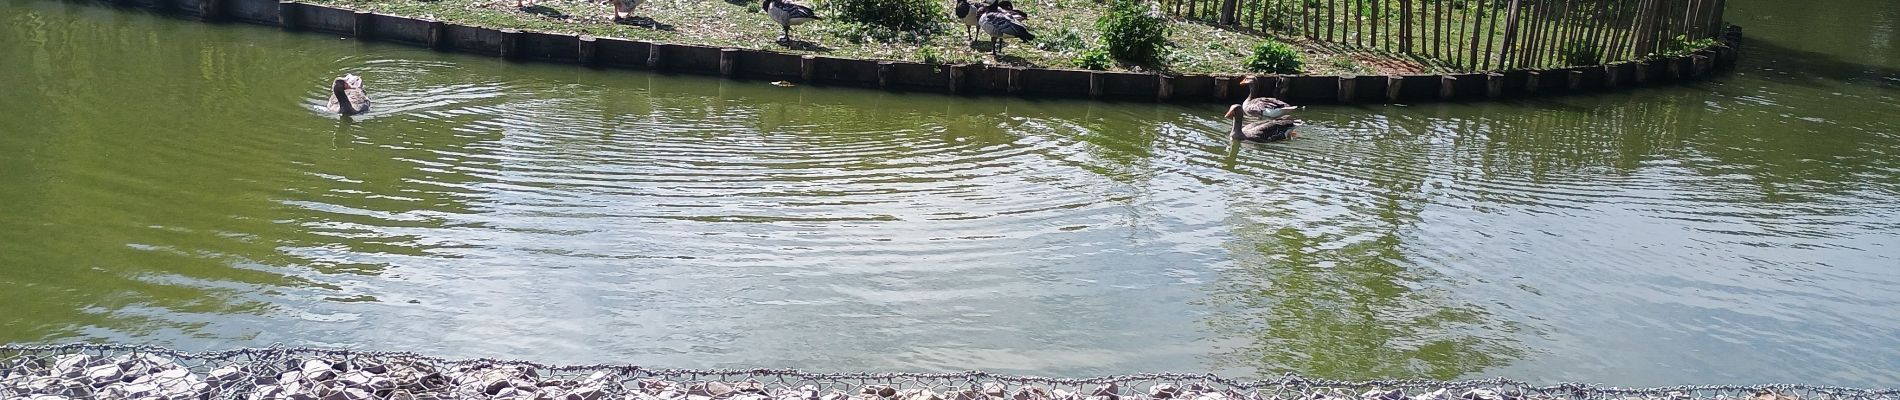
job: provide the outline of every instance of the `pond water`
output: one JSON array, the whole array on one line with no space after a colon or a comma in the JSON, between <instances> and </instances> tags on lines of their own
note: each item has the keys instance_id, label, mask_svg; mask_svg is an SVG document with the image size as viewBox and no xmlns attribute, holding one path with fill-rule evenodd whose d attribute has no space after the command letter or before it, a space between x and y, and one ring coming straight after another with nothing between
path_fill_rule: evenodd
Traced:
<instances>
[{"instance_id":1,"label":"pond water","mask_svg":"<svg viewBox=\"0 0 1900 400\"><path fill-rule=\"evenodd\" d=\"M1303 137L1285 144L1230 147L1216 106L952 97L525 64L244 25L209 25L87 3L0 0L0 254L0 342L104 341L158 344L194 350L282 344L675 367L790 367L817 370L988 371L1073 376L1165 370L1264 377L1289 372L1329 378L1506 376L1540 382L1568 380L1624 385L1786 382L1875 386L1900 382L1900 156L1900 11L1886 0L1732 1L1731 19L1748 28L1741 67L1714 81L1631 92L1489 104L1313 107ZM317 112L327 79L350 70L367 78L376 110L347 120Z\"/></svg>"}]
</instances>

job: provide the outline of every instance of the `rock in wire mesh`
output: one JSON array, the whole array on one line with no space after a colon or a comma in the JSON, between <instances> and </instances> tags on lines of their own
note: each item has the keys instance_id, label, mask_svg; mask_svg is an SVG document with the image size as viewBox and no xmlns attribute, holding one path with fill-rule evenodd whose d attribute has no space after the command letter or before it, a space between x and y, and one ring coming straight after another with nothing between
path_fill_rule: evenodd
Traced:
<instances>
[{"instance_id":1,"label":"rock in wire mesh","mask_svg":"<svg viewBox=\"0 0 1900 400\"><path fill-rule=\"evenodd\" d=\"M252 348L210 352L184 352L158 347L100 344L0 345L0 399L253 400L422 400L477 399L574 400L1308 400L1900 400L1900 389L1869 389L1811 385L1687 386L1644 388L1623 388L1568 383L1540 386L1505 379L1452 381L1416 380L1339 381L1286 376L1271 379L1242 381L1217 376L1167 373L1075 378L1000 375L976 371L952 373L817 373L785 369L722 370L658 369L629 365L549 365L527 361L486 359L452 360L407 353L284 347Z\"/></svg>"}]
</instances>

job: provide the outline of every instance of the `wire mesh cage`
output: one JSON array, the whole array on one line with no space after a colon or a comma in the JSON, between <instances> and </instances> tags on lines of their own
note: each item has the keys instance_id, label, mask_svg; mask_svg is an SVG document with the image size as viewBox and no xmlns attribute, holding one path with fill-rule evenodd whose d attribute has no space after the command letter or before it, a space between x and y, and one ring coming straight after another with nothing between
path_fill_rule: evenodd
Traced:
<instances>
[{"instance_id":1,"label":"wire mesh cage","mask_svg":"<svg viewBox=\"0 0 1900 400\"><path fill-rule=\"evenodd\" d=\"M1568 383L1540 386L1505 379L1453 381L1413 380L1336 381L1287 375L1271 379L1243 381L1209 375L1163 373L1075 378L1000 375L977 371L950 373L818 373L785 369L718 370L657 369L628 365L549 365L525 361L487 359L449 360L410 353L279 347L192 353L154 347L94 344L0 347L0 399L255 400L434 400L463 399L584 400L624 399L639 400L1702 400L1900 400L1900 391L1805 385L1697 386L1622 388Z\"/></svg>"}]
</instances>

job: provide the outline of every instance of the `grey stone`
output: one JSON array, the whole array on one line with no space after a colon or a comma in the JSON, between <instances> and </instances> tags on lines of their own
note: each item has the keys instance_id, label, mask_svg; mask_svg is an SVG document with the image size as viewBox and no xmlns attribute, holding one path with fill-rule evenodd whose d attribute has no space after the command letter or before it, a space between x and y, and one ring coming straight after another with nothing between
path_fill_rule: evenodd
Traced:
<instances>
[{"instance_id":1,"label":"grey stone","mask_svg":"<svg viewBox=\"0 0 1900 400\"><path fill-rule=\"evenodd\" d=\"M603 398L605 394L605 390L601 387L596 385L585 385L574 388L566 393L562 400L599 400Z\"/></svg>"},{"instance_id":2,"label":"grey stone","mask_svg":"<svg viewBox=\"0 0 1900 400\"><path fill-rule=\"evenodd\" d=\"M849 398L847 394L842 391L834 389L829 391L818 399L822 400L845 400Z\"/></svg>"},{"instance_id":3,"label":"grey stone","mask_svg":"<svg viewBox=\"0 0 1900 400\"><path fill-rule=\"evenodd\" d=\"M56 357L53 364L51 375L60 377L75 378L82 376L88 367L93 366L94 360L92 356L84 354L68 354Z\"/></svg>"},{"instance_id":4,"label":"grey stone","mask_svg":"<svg viewBox=\"0 0 1900 400\"><path fill-rule=\"evenodd\" d=\"M1488 389L1472 389L1461 394L1459 397L1465 400L1503 400L1503 397L1494 390Z\"/></svg>"},{"instance_id":5,"label":"grey stone","mask_svg":"<svg viewBox=\"0 0 1900 400\"><path fill-rule=\"evenodd\" d=\"M1007 386L999 382L988 382L983 384L983 388L982 393L987 396L997 398L1004 398L1007 394Z\"/></svg>"},{"instance_id":6,"label":"grey stone","mask_svg":"<svg viewBox=\"0 0 1900 400\"><path fill-rule=\"evenodd\" d=\"M874 398L890 398L896 396L897 390L886 385L865 385L859 389L859 394Z\"/></svg>"},{"instance_id":7,"label":"grey stone","mask_svg":"<svg viewBox=\"0 0 1900 400\"><path fill-rule=\"evenodd\" d=\"M383 396L383 400L417 400L415 395L410 392L411 391L398 389L388 392L388 394Z\"/></svg>"},{"instance_id":8,"label":"grey stone","mask_svg":"<svg viewBox=\"0 0 1900 400\"><path fill-rule=\"evenodd\" d=\"M215 387L222 388L226 388L231 386L244 379L248 374L240 368L236 366L225 366L211 371L207 373L206 382Z\"/></svg>"},{"instance_id":9,"label":"grey stone","mask_svg":"<svg viewBox=\"0 0 1900 400\"><path fill-rule=\"evenodd\" d=\"M1430 392L1413 397L1412 400L1447 400L1447 390L1442 388Z\"/></svg>"},{"instance_id":10,"label":"grey stone","mask_svg":"<svg viewBox=\"0 0 1900 400\"><path fill-rule=\"evenodd\" d=\"M84 378L94 383L112 382L121 380L124 376L124 371L120 364L107 364L88 368L84 371Z\"/></svg>"},{"instance_id":11,"label":"grey stone","mask_svg":"<svg viewBox=\"0 0 1900 400\"><path fill-rule=\"evenodd\" d=\"M908 389L901 392L897 397L903 400L944 400L942 397L932 390L924 389Z\"/></svg>"},{"instance_id":12,"label":"grey stone","mask_svg":"<svg viewBox=\"0 0 1900 400\"><path fill-rule=\"evenodd\" d=\"M720 398L736 391L731 386L721 382L713 381L693 385L686 393L690 396L702 396L714 398Z\"/></svg>"},{"instance_id":13,"label":"grey stone","mask_svg":"<svg viewBox=\"0 0 1900 400\"><path fill-rule=\"evenodd\" d=\"M375 397L368 391L355 388L345 388L321 397L320 400L375 400Z\"/></svg>"},{"instance_id":14,"label":"grey stone","mask_svg":"<svg viewBox=\"0 0 1900 400\"><path fill-rule=\"evenodd\" d=\"M267 384L258 386L245 396L247 400L266 400L281 397L284 391L280 386Z\"/></svg>"},{"instance_id":15,"label":"grey stone","mask_svg":"<svg viewBox=\"0 0 1900 400\"><path fill-rule=\"evenodd\" d=\"M1406 398L1402 390L1396 389L1382 391L1374 389L1363 393L1361 397L1362 400L1405 400Z\"/></svg>"},{"instance_id":16,"label":"grey stone","mask_svg":"<svg viewBox=\"0 0 1900 400\"><path fill-rule=\"evenodd\" d=\"M1168 383L1159 383L1150 387L1149 394L1152 397L1156 399L1172 399L1181 393L1181 390L1175 385Z\"/></svg>"},{"instance_id":17,"label":"grey stone","mask_svg":"<svg viewBox=\"0 0 1900 400\"><path fill-rule=\"evenodd\" d=\"M767 393L765 384L751 378L746 380L739 382L733 385L734 389L740 392L759 394L763 394Z\"/></svg>"},{"instance_id":18,"label":"grey stone","mask_svg":"<svg viewBox=\"0 0 1900 400\"><path fill-rule=\"evenodd\" d=\"M331 363L321 360L306 360L299 369L302 373L302 377L307 380L315 382L329 381L335 379L338 375L337 371Z\"/></svg>"},{"instance_id":19,"label":"grey stone","mask_svg":"<svg viewBox=\"0 0 1900 400\"><path fill-rule=\"evenodd\" d=\"M1026 386L1019 389L1011 396L1011 400L1050 400L1050 395L1044 388L1033 386Z\"/></svg>"}]
</instances>

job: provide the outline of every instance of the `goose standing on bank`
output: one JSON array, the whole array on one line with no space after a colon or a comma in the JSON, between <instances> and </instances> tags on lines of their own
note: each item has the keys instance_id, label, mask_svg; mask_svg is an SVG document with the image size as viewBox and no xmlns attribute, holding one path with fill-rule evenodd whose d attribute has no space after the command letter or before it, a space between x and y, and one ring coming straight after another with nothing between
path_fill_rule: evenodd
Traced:
<instances>
[{"instance_id":1,"label":"goose standing on bank","mask_svg":"<svg viewBox=\"0 0 1900 400\"><path fill-rule=\"evenodd\" d=\"M1229 106L1226 116L1232 120L1233 126L1231 137L1236 140L1259 142L1271 142L1289 139L1297 136L1293 129L1304 124L1300 120L1289 117L1283 117L1248 123L1243 126L1244 106L1238 104Z\"/></svg>"},{"instance_id":2,"label":"goose standing on bank","mask_svg":"<svg viewBox=\"0 0 1900 400\"><path fill-rule=\"evenodd\" d=\"M1290 112L1299 108L1276 98L1257 96L1259 91L1255 84L1255 78L1250 76L1242 79L1240 84L1249 90L1247 99L1242 102L1244 114L1264 119L1272 119L1284 116Z\"/></svg>"},{"instance_id":3,"label":"goose standing on bank","mask_svg":"<svg viewBox=\"0 0 1900 400\"><path fill-rule=\"evenodd\" d=\"M1014 10L1008 0L1002 0L995 4L984 8L978 23L979 27L986 33L991 36L992 48L992 54L1000 54L1003 43L1002 36L1012 36L1024 41L1034 40L1036 36L1029 32L1027 25L1022 24L1027 14Z\"/></svg>"},{"instance_id":4,"label":"goose standing on bank","mask_svg":"<svg viewBox=\"0 0 1900 400\"><path fill-rule=\"evenodd\" d=\"M364 91L361 78L353 74L348 74L333 80L331 94L327 107L328 111L342 115L350 115L363 113L368 111L370 107L370 102Z\"/></svg>"},{"instance_id":5,"label":"goose standing on bank","mask_svg":"<svg viewBox=\"0 0 1900 400\"><path fill-rule=\"evenodd\" d=\"M641 4L644 0L606 0L612 5L612 20L616 22L623 21L631 18L635 8Z\"/></svg>"},{"instance_id":6,"label":"goose standing on bank","mask_svg":"<svg viewBox=\"0 0 1900 400\"><path fill-rule=\"evenodd\" d=\"M953 9L953 16L965 25L966 35L973 46L977 41L977 32L979 29L979 22L984 9L990 6L984 2L973 3L968 0L957 0L955 7Z\"/></svg>"},{"instance_id":7,"label":"goose standing on bank","mask_svg":"<svg viewBox=\"0 0 1900 400\"><path fill-rule=\"evenodd\" d=\"M792 41L789 34L791 26L798 25L820 19L811 8L805 6L792 3L786 0L764 0L762 7L771 19L782 26L783 31L778 41L782 43Z\"/></svg>"}]
</instances>

